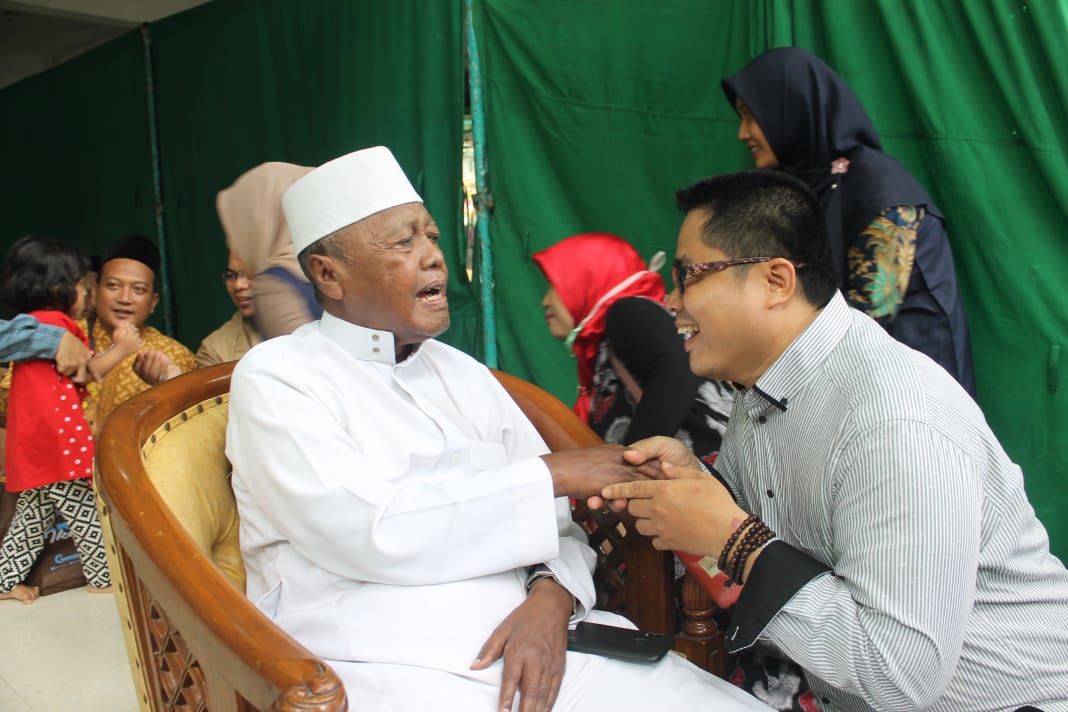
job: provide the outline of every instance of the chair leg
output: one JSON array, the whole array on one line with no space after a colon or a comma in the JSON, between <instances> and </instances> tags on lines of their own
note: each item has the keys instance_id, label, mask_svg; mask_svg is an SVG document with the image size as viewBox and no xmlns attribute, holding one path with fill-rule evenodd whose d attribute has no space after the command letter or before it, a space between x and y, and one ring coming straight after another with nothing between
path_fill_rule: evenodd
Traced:
<instances>
[{"instance_id":1,"label":"chair leg","mask_svg":"<svg viewBox=\"0 0 1068 712\"><path fill-rule=\"evenodd\" d=\"M717 609L710 596L696 579L687 572L682 587L682 600L684 619L681 632L676 636L676 649L695 664L722 678L726 676L726 653L724 636L714 619Z\"/></svg>"}]
</instances>

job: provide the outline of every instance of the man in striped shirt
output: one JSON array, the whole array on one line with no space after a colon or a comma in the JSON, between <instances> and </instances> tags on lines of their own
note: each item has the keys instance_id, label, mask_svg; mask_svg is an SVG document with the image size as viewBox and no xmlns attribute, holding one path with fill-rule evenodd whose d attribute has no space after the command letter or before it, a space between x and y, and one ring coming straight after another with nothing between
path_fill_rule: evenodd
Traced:
<instances>
[{"instance_id":1,"label":"man in striped shirt","mask_svg":"<svg viewBox=\"0 0 1068 712\"><path fill-rule=\"evenodd\" d=\"M731 579L745 584L725 636L732 653L768 640L803 668L818 705L826 710L1014 710L1029 704L1049 712L1068 709L1068 571L1050 552L1048 537L1025 496L1022 473L1002 449L978 406L939 365L891 338L870 317L848 307L837 287L821 207L803 183L779 171L749 171L706 179L678 192L679 207L686 215L678 237L675 292L667 299L686 342L691 368L700 376L735 381L739 386L717 467L731 491L706 474L682 444L667 437L641 441L627 457L634 463L660 456L671 479L614 485L603 492L607 498L628 499L640 531L654 537L656 546L715 557Z\"/></svg>"}]
</instances>

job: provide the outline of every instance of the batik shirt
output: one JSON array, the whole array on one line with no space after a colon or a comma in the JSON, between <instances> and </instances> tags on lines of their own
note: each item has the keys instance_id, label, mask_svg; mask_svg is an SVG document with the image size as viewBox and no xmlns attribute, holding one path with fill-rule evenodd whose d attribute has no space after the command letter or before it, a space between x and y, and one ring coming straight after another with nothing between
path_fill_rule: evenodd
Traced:
<instances>
[{"instance_id":1,"label":"batik shirt","mask_svg":"<svg viewBox=\"0 0 1068 712\"><path fill-rule=\"evenodd\" d=\"M131 354L124 359L105 376L95 389L90 389L90 397L86 403L86 413L94 432L98 432L107 418L116 407L135 395L149 388L150 384L143 381L133 370L133 363L137 354ZM164 352L184 373L195 369L195 359L193 353L183 345L152 327L146 326L141 331L143 345L141 351L156 350ZM95 352L100 353L111 345L111 338L98 320L94 325L92 337Z\"/></svg>"}]
</instances>

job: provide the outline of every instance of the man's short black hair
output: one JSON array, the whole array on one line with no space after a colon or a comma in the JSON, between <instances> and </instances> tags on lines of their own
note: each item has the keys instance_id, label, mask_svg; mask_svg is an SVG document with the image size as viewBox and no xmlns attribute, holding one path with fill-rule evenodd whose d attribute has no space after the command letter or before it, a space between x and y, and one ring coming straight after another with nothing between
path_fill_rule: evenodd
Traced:
<instances>
[{"instance_id":1,"label":"man's short black hair","mask_svg":"<svg viewBox=\"0 0 1068 712\"><path fill-rule=\"evenodd\" d=\"M62 242L38 235L28 235L15 242L9 250L3 266L2 290L5 303L17 312L27 312L37 310L55 310L68 313L77 301L80 282L87 270L88 259L75 248Z\"/></svg>"},{"instance_id":2,"label":"man's short black hair","mask_svg":"<svg viewBox=\"0 0 1068 712\"><path fill-rule=\"evenodd\" d=\"M710 215L702 230L702 239L705 244L722 252L729 258L765 256L785 257L805 266L797 270L800 291L807 301L817 307L826 306L836 290L838 283L824 215L816 197L804 182L782 171L774 170L748 170L705 178L676 192L678 209L687 214L695 210L705 210Z\"/></svg>"}]
</instances>

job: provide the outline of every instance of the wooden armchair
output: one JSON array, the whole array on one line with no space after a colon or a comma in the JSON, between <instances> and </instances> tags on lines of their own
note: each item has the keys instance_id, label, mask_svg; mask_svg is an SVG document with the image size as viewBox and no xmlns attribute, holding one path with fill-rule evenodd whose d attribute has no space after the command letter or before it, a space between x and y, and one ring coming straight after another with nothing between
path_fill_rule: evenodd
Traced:
<instances>
[{"instance_id":1,"label":"wooden armchair","mask_svg":"<svg viewBox=\"0 0 1068 712\"><path fill-rule=\"evenodd\" d=\"M330 667L272 623L244 595L244 571L237 545L237 514L229 484L224 444L232 363L197 370L144 392L116 409L98 439L98 492L117 598L142 710L261 711L347 710L346 690ZM600 559L595 576L601 608L623 612L644 630L676 632L672 556L655 550L626 520L606 512L591 512L580 504L575 509L576 520L586 528ZM495 373L553 450L597 444L601 441L564 404L536 386L503 373ZM676 647L696 663L722 675L722 637L711 621L711 604L691 596L686 604L687 620Z\"/></svg>"}]
</instances>

